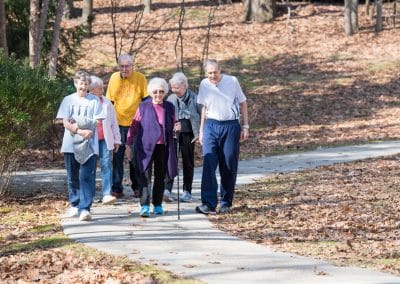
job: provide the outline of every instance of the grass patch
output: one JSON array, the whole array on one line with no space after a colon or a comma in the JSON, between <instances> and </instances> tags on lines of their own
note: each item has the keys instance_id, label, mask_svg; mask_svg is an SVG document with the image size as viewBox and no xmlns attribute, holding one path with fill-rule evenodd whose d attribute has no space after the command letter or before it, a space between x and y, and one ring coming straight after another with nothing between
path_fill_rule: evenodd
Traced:
<instances>
[{"instance_id":1,"label":"grass patch","mask_svg":"<svg viewBox=\"0 0 400 284\"><path fill-rule=\"evenodd\" d=\"M0 214L6 214L11 212L12 210L12 208L8 207L0 207Z\"/></svg>"},{"instance_id":2,"label":"grass patch","mask_svg":"<svg viewBox=\"0 0 400 284\"><path fill-rule=\"evenodd\" d=\"M23 252L30 252L39 249L45 249L62 247L69 244L73 243L74 242L67 237L65 236L51 236L51 237L35 240L32 241L27 243L16 243L6 246L0 250L0 255L6 255L18 253Z\"/></svg>"},{"instance_id":3,"label":"grass patch","mask_svg":"<svg viewBox=\"0 0 400 284\"><path fill-rule=\"evenodd\" d=\"M58 227L58 225L54 224L48 224L44 225L36 226L28 230L29 232L36 233L44 233L54 231L55 227Z\"/></svg>"},{"instance_id":4,"label":"grass patch","mask_svg":"<svg viewBox=\"0 0 400 284\"><path fill-rule=\"evenodd\" d=\"M390 60L381 60L379 61L369 62L367 65L369 71L375 72L393 70L398 70L400 67L400 60L388 61Z\"/></svg>"}]
</instances>

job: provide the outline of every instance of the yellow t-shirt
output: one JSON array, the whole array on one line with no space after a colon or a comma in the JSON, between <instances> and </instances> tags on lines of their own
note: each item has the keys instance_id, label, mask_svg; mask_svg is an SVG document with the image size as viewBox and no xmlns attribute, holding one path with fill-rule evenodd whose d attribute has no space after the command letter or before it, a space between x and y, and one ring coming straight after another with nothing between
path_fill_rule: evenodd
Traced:
<instances>
[{"instance_id":1,"label":"yellow t-shirt","mask_svg":"<svg viewBox=\"0 0 400 284\"><path fill-rule=\"evenodd\" d=\"M114 103L114 107L116 111L117 117L118 122L120 126L130 126L139 104L147 95L147 81L144 75L138 72L133 71L129 78L121 78L120 72L113 73L110 78L107 90L106 97Z\"/></svg>"}]
</instances>

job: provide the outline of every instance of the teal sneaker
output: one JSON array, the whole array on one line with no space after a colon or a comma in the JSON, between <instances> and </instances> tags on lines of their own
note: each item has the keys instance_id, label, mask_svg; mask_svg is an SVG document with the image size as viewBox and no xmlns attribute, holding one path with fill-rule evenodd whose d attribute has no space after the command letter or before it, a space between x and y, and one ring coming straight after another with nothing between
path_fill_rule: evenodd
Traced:
<instances>
[{"instance_id":1,"label":"teal sneaker","mask_svg":"<svg viewBox=\"0 0 400 284\"><path fill-rule=\"evenodd\" d=\"M139 215L142 217L149 217L150 215L150 206L146 205L143 205L141 208Z\"/></svg>"},{"instance_id":2,"label":"teal sneaker","mask_svg":"<svg viewBox=\"0 0 400 284\"><path fill-rule=\"evenodd\" d=\"M162 206L154 206L154 214L158 215L162 215L164 214L164 210Z\"/></svg>"}]
</instances>

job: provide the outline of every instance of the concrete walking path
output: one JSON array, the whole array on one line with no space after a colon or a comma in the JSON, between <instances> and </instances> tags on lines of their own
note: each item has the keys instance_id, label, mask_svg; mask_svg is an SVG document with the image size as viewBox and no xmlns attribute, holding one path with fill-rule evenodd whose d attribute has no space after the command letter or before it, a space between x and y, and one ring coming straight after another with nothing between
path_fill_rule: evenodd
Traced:
<instances>
[{"instance_id":1,"label":"concrete walking path","mask_svg":"<svg viewBox=\"0 0 400 284\"><path fill-rule=\"evenodd\" d=\"M157 265L162 269L210 283L330 283L371 283L378 284L400 283L400 277L375 271L352 267L339 267L320 260L274 251L268 247L240 240L216 229L204 215L195 213L194 208L200 201L199 185L201 176L201 169L196 169L193 196L196 201L192 203L181 203L181 220L177 219L177 203L164 204L168 211L166 215L156 217L152 214L150 218L140 218L138 200L129 198L105 207L99 203L94 203L93 211L93 222L81 222L76 218L63 218L62 223L65 234L76 241L113 255L124 255L135 261ZM237 185L251 183L257 178L279 172L288 172L325 165L400 153L400 140L355 146L331 148L321 148L314 151L269 157L240 162ZM52 177L57 178L65 175L65 171L58 171L51 174L38 173L31 181ZM127 188L126 193L131 191Z\"/></svg>"}]
</instances>

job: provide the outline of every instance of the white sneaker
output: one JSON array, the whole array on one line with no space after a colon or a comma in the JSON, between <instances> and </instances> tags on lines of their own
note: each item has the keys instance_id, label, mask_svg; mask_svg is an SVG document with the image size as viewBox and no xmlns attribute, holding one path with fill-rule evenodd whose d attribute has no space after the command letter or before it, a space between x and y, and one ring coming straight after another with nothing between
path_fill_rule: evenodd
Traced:
<instances>
[{"instance_id":1,"label":"white sneaker","mask_svg":"<svg viewBox=\"0 0 400 284\"><path fill-rule=\"evenodd\" d=\"M102 203L106 205L115 203L116 199L116 197L109 195L105 195L102 199Z\"/></svg>"},{"instance_id":2,"label":"white sneaker","mask_svg":"<svg viewBox=\"0 0 400 284\"><path fill-rule=\"evenodd\" d=\"M172 197L172 193L168 190L164 190L163 201L168 202L174 202L174 198Z\"/></svg>"},{"instance_id":3,"label":"white sneaker","mask_svg":"<svg viewBox=\"0 0 400 284\"><path fill-rule=\"evenodd\" d=\"M180 200L183 202L192 202L192 197L190 193L188 191L184 191Z\"/></svg>"},{"instance_id":4,"label":"white sneaker","mask_svg":"<svg viewBox=\"0 0 400 284\"><path fill-rule=\"evenodd\" d=\"M65 217L70 218L79 216L78 215L78 208L76 207L72 207L68 208L68 209L65 214Z\"/></svg>"},{"instance_id":5,"label":"white sneaker","mask_svg":"<svg viewBox=\"0 0 400 284\"><path fill-rule=\"evenodd\" d=\"M79 220L82 221L89 221L93 218L92 217L89 211L85 210L82 210L80 214Z\"/></svg>"}]
</instances>

